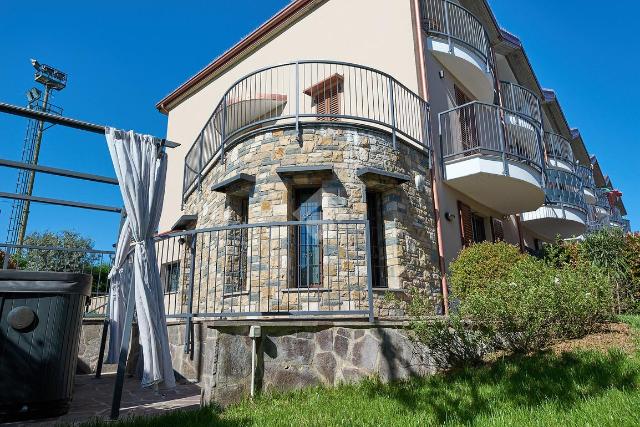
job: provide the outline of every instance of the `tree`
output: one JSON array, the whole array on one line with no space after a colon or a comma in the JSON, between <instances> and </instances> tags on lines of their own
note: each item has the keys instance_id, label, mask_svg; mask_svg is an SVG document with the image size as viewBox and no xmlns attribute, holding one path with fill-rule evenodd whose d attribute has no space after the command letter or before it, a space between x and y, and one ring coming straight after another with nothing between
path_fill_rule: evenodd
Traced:
<instances>
[{"instance_id":1,"label":"tree","mask_svg":"<svg viewBox=\"0 0 640 427\"><path fill-rule=\"evenodd\" d=\"M86 252L93 249L93 240L82 236L76 232L66 230L56 233L50 231L30 233L24 240L24 246L46 247L52 249L28 248L20 250L16 253L17 263L20 269L38 271L51 271L88 272L96 262L95 256Z\"/></svg>"}]
</instances>

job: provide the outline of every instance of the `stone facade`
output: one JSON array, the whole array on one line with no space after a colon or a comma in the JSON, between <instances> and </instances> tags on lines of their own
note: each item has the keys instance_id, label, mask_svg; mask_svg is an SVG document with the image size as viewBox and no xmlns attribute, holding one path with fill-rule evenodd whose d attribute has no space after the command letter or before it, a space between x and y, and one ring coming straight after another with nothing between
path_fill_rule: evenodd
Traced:
<instances>
[{"instance_id":1,"label":"stone facade","mask_svg":"<svg viewBox=\"0 0 640 427\"><path fill-rule=\"evenodd\" d=\"M303 133L282 130L255 134L228 147L223 159L213 164L202 179L201 190L192 191L185 202L185 214L197 214L197 229L240 223L240 198L246 199L249 228L240 230L214 230L198 236L196 256L194 310L201 312L264 312L336 310L346 311L368 307L367 293L366 232L364 223L346 225L346 221L367 219L367 191L378 192L382 207L388 288L398 293L413 287L427 288L435 303L439 293L436 267L437 255L428 156L426 152L399 139L394 149L390 133L358 127L305 126ZM319 190L322 209L322 220L332 220L340 223L318 226L314 231L320 236L321 254L314 291L300 290L294 247L301 229L287 225L261 227L254 224L297 220L293 197L296 189L314 187ZM384 177L362 180L357 172L366 167L409 176L409 181L400 185L386 182ZM331 171L285 175L278 173L278 167L303 166L331 166ZM255 177L255 182L240 183L227 189L226 193L211 191L212 186L240 174ZM396 310L387 310L376 292L377 316L402 314ZM188 266L188 253L181 264Z\"/></svg>"}]
</instances>

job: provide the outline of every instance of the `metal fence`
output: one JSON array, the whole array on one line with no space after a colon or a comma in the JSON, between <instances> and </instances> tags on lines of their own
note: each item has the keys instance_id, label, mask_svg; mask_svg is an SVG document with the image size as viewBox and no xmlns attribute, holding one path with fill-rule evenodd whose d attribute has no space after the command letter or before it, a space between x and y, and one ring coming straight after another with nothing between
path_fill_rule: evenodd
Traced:
<instances>
[{"instance_id":1,"label":"metal fence","mask_svg":"<svg viewBox=\"0 0 640 427\"><path fill-rule=\"evenodd\" d=\"M589 189L594 190L596 186L592 169L589 167L577 164L576 167L576 174L582 178L583 187Z\"/></svg>"},{"instance_id":2,"label":"metal fence","mask_svg":"<svg viewBox=\"0 0 640 427\"><path fill-rule=\"evenodd\" d=\"M46 271L83 273L92 275L92 291L85 313L85 317L95 317L104 318L107 314L109 283L108 276L115 253L111 251L51 246L19 245L0 243L0 250L2 250L2 269L14 269L28 271Z\"/></svg>"},{"instance_id":3,"label":"metal fence","mask_svg":"<svg viewBox=\"0 0 640 427\"><path fill-rule=\"evenodd\" d=\"M573 171L575 164L575 159L571 145L569 141L560 135L554 133L546 132L544 134L544 140L547 154L549 158L562 161L570 165Z\"/></svg>"},{"instance_id":4,"label":"metal fence","mask_svg":"<svg viewBox=\"0 0 640 427\"><path fill-rule=\"evenodd\" d=\"M502 100L502 105L506 108L529 117L539 123L542 123L542 116L539 99L537 95L528 89L517 84L505 81L501 81L500 84Z\"/></svg>"},{"instance_id":5,"label":"metal fence","mask_svg":"<svg viewBox=\"0 0 640 427\"><path fill-rule=\"evenodd\" d=\"M493 57L489 37L484 27L479 19L469 11L457 4L447 0L421 0L420 5L423 28L430 34L446 39L452 52L455 43L471 48L486 64L487 71L494 70Z\"/></svg>"},{"instance_id":6,"label":"metal fence","mask_svg":"<svg viewBox=\"0 0 640 427\"><path fill-rule=\"evenodd\" d=\"M165 294L165 307L168 318L215 317L219 318L310 315L335 316L369 316L373 315L371 257L367 220L315 221L233 225L196 230L159 236L156 241L157 259Z\"/></svg>"},{"instance_id":7,"label":"metal fence","mask_svg":"<svg viewBox=\"0 0 640 427\"><path fill-rule=\"evenodd\" d=\"M528 117L496 105L477 102L472 102L443 112L439 114L439 127L442 159L443 163L447 161L477 154L487 154L501 158L504 164L505 172L508 171L507 160L515 161L527 164L541 171L544 170L539 124Z\"/></svg>"},{"instance_id":8,"label":"metal fence","mask_svg":"<svg viewBox=\"0 0 640 427\"><path fill-rule=\"evenodd\" d=\"M297 61L258 70L240 79L227 90L185 157L183 189L183 199L199 184L205 171L213 162L218 161L238 138L254 131L286 126L294 127L299 131L301 123L338 123L363 124L390 131L395 145L397 136L428 152L429 142L428 132L429 120L429 110L428 103L388 74L365 66L333 61Z\"/></svg>"},{"instance_id":9,"label":"metal fence","mask_svg":"<svg viewBox=\"0 0 640 427\"><path fill-rule=\"evenodd\" d=\"M564 170L554 169L547 169L547 175L545 191L545 204L550 205L569 206L584 211L585 215L587 212L587 205L584 198L583 186L581 178L575 174Z\"/></svg>"},{"instance_id":10,"label":"metal fence","mask_svg":"<svg viewBox=\"0 0 640 427\"><path fill-rule=\"evenodd\" d=\"M608 192L604 189L600 188L596 189L596 206L601 208L610 213L611 209L611 205L607 194Z\"/></svg>"}]
</instances>

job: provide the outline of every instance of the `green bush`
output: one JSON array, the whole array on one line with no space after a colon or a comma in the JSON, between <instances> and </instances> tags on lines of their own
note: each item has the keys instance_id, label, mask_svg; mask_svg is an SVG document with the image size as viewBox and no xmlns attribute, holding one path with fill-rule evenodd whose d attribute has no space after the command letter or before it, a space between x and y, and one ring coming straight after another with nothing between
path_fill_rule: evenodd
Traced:
<instances>
[{"instance_id":1,"label":"green bush","mask_svg":"<svg viewBox=\"0 0 640 427\"><path fill-rule=\"evenodd\" d=\"M457 298L464 298L471 291L475 292L493 282L504 280L510 274L513 264L528 257L519 251L518 247L503 242L493 243L483 242L471 246L462 250L455 261L450 264L450 287Z\"/></svg>"},{"instance_id":2,"label":"green bush","mask_svg":"<svg viewBox=\"0 0 640 427\"><path fill-rule=\"evenodd\" d=\"M640 232L626 235L626 256L629 269L628 285L625 299L626 301L626 312L636 314L640 313Z\"/></svg>"},{"instance_id":3,"label":"green bush","mask_svg":"<svg viewBox=\"0 0 640 427\"><path fill-rule=\"evenodd\" d=\"M594 331L601 322L611 320L613 312L613 293L611 285L606 276L597 268L582 263L575 265L567 265L555 271L555 293L554 297L555 303L553 322L554 326L553 337L558 338L578 338Z\"/></svg>"},{"instance_id":4,"label":"green bush","mask_svg":"<svg viewBox=\"0 0 640 427\"><path fill-rule=\"evenodd\" d=\"M459 311L461 316L475 323L485 325L493 330L494 334L499 337L504 349L515 352L529 352L545 347L553 337L554 325L550 320L554 318L555 302L555 284L553 278L553 270L544 263L530 256L517 256L504 270L499 277L485 282L484 286L465 289L466 293L459 297ZM458 283L461 279L455 276L458 269L452 267L452 283ZM460 257L452 263L457 267L460 262L467 262L467 257ZM486 258L490 259L496 252L489 250Z\"/></svg>"},{"instance_id":5,"label":"green bush","mask_svg":"<svg viewBox=\"0 0 640 427\"><path fill-rule=\"evenodd\" d=\"M416 320L410 323L410 328L413 333L413 338L428 347L430 356L436 368L443 368L458 367L466 365L476 365L481 364L486 353L495 347L495 335L491 329L481 324L465 323L459 314L454 314L448 317Z\"/></svg>"}]
</instances>

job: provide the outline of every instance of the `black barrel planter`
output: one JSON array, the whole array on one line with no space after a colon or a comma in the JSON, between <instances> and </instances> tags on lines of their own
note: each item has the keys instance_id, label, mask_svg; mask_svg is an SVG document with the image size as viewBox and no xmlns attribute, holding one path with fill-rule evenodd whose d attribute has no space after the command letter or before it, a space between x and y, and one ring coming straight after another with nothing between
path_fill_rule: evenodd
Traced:
<instances>
[{"instance_id":1,"label":"black barrel planter","mask_svg":"<svg viewBox=\"0 0 640 427\"><path fill-rule=\"evenodd\" d=\"M43 272L31 272L6 270L0 272L0 421L16 417L25 418L60 415L68 411L72 394L77 358L81 322L86 299L90 295L92 276L87 274Z\"/></svg>"}]
</instances>

